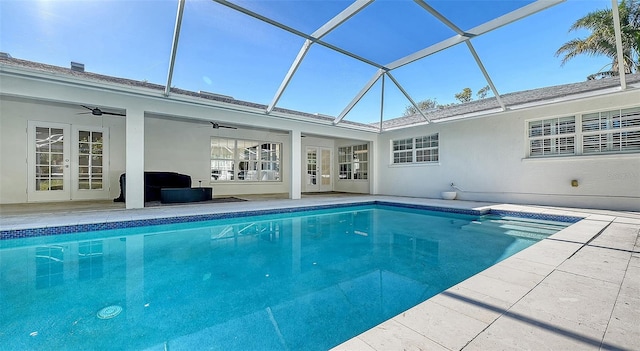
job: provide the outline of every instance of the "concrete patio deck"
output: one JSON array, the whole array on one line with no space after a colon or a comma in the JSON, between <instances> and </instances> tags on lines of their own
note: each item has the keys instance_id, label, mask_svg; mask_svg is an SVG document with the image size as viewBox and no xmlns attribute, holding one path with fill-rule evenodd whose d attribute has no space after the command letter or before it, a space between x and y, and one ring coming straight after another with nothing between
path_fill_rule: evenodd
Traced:
<instances>
[{"instance_id":1,"label":"concrete patio deck","mask_svg":"<svg viewBox=\"0 0 640 351\"><path fill-rule=\"evenodd\" d=\"M299 200L254 197L249 201L200 205L195 204L128 210L120 208L97 209L87 205L63 206L44 208L32 204L20 210L10 205L0 206L0 230L18 229L203 214L369 201L375 200L470 209L490 208L524 212L579 216L585 219L524 250L391 319L338 346L333 350L497 350L640 350L640 213L512 205L381 196L333 196L309 196Z\"/></svg>"}]
</instances>

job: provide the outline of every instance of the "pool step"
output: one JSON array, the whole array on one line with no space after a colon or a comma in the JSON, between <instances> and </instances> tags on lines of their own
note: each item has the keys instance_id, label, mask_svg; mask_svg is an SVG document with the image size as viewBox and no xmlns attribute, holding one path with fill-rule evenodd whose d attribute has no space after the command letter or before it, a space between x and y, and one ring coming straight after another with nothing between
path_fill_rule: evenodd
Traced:
<instances>
[{"instance_id":1,"label":"pool step","mask_svg":"<svg viewBox=\"0 0 640 351\"><path fill-rule=\"evenodd\" d=\"M510 217L504 217L493 219L483 219L478 221L474 221L469 224L462 227L463 230L469 230L489 234L499 234L506 235L528 239L541 240L561 230L567 226L566 224L553 222Z\"/></svg>"}]
</instances>

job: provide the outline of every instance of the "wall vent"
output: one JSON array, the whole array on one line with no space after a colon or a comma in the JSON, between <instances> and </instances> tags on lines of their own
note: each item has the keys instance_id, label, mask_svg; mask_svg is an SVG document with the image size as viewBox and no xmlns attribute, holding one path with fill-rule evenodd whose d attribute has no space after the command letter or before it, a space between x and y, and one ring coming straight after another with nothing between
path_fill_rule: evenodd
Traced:
<instances>
[{"instance_id":1,"label":"wall vent","mask_svg":"<svg viewBox=\"0 0 640 351\"><path fill-rule=\"evenodd\" d=\"M80 72L84 72L84 64L75 62L71 62L71 70L73 71Z\"/></svg>"}]
</instances>

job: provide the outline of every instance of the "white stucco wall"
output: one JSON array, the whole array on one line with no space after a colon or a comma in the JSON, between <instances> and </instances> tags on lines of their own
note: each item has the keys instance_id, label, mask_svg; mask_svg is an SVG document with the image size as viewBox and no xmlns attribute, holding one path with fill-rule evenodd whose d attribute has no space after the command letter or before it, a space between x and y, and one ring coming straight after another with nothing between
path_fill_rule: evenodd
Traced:
<instances>
[{"instance_id":1,"label":"white stucco wall","mask_svg":"<svg viewBox=\"0 0 640 351\"><path fill-rule=\"evenodd\" d=\"M108 128L110 138L109 142L110 170L108 174L110 191L101 199L115 198L119 193L118 176L124 169L124 118L120 117L107 116L97 117L90 114L78 114L84 112L82 107L46 102L40 102L13 97L1 96L0 102L0 203L22 203L27 202L27 127L29 121L51 122L68 124L74 126L98 126Z\"/></svg>"},{"instance_id":2,"label":"white stucco wall","mask_svg":"<svg viewBox=\"0 0 640 351\"><path fill-rule=\"evenodd\" d=\"M211 135L266 141L278 141L283 143L281 170L283 181L270 183L248 182L214 183L215 195L228 195L270 193L289 193L291 180L291 131L318 135L323 144L332 145L335 138L355 138L371 141L378 137L375 133L337 127L330 124L320 125L301 120L295 116L265 116L261 110L245 111L235 105L230 108L213 106L202 99L175 95L166 98L159 92L141 88L131 88L56 74L2 67L0 78L2 82L0 96L0 203L27 203L26 185L27 179L26 160L27 156L26 127L28 119L74 124L101 123L110 129L110 191L105 198L113 199L119 195L118 178L126 170L126 119L122 117L104 117L95 119L85 119L88 115L76 115L80 112L87 112L79 105L104 106L123 111L145 111L144 153L132 152L144 163L144 170L164 170L190 174L195 187L201 179L208 186L210 141ZM240 126L238 130L211 129L208 120ZM300 168L300 175L304 175L304 169Z\"/></svg>"},{"instance_id":3,"label":"white stucco wall","mask_svg":"<svg viewBox=\"0 0 640 351\"><path fill-rule=\"evenodd\" d=\"M198 186L202 180L202 186L213 187L215 196L229 195L283 193L287 193L290 176L288 159L291 147L288 134L244 129L213 129L208 121L178 121L166 119L147 117L145 121L145 171L169 171L181 173L191 176L193 186ZM210 176L210 140L212 136L223 138L278 142L282 143L283 153L281 160L281 171L282 181L266 182L242 182L236 181L226 182L220 181L211 183Z\"/></svg>"},{"instance_id":4,"label":"white stucco wall","mask_svg":"<svg viewBox=\"0 0 640 351\"><path fill-rule=\"evenodd\" d=\"M449 183L454 183L464 191L458 193L458 199L514 203L520 203L614 209L640 210L640 154L555 157L540 159L526 159L527 147L526 120L568 116L576 114L632 107L640 105L640 93L636 90L612 95L521 110L505 112L495 116L438 123L383 133L379 139L378 177L380 194L438 198L441 191L450 190ZM439 164L419 165L391 165L391 140L427 135L439 132L439 146L440 160ZM573 179L579 180L579 187L570 186Z\"/></svg>"}]
</instances>

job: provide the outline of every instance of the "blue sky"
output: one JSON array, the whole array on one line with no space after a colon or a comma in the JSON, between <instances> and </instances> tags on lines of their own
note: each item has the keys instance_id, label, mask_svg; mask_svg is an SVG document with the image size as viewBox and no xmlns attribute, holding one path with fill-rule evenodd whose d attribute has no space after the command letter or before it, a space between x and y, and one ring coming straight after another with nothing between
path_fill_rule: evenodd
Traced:
<instances>
[{"instance_id":1,"label":"blue sky","mask_svg":"<svg viewBox=\"0 0 640 351\"><path fill-rule=\"evenodd\" d=\"M27 0L0 0L0 50L18 58L67 67L71 61L85 63L86 71L162 84L166 83L172 37L178 0L45 1ZM187 0L172 85L187 90L204 90L263 104L270 103L304 40L208 0ZM609 0L569 0L552 8L473 39L472 43L501 95L510 92L581 81L610 62L606 58L577 57L561 67L561 58L554 56L555 52L565 41L588 34L583 32L568 32L570 25L586 13L612 6ZM368 6L349 21L326 36L323 40L381 64L385 64L452 36L452 32L410 0L379 0ZM308 112L337 116L378 69L316 44L311 48L277 106ZM414 100L433 99L442 104L455 102L454 95L467 86L475 92L487 84L466 46L461 44L395 70L391 72ZM350 1L313 0L295 1L251 0L237 3L306 33L312 32L349 5ZM524 5L530 1L493 0L489 1L436 0L427 2L464 30ZM375 123L380 118L381 82L378 82L345 119ZM384 119L400 116L409 103L388 78L385 83Z\"/></svg>"}]
</instances>

